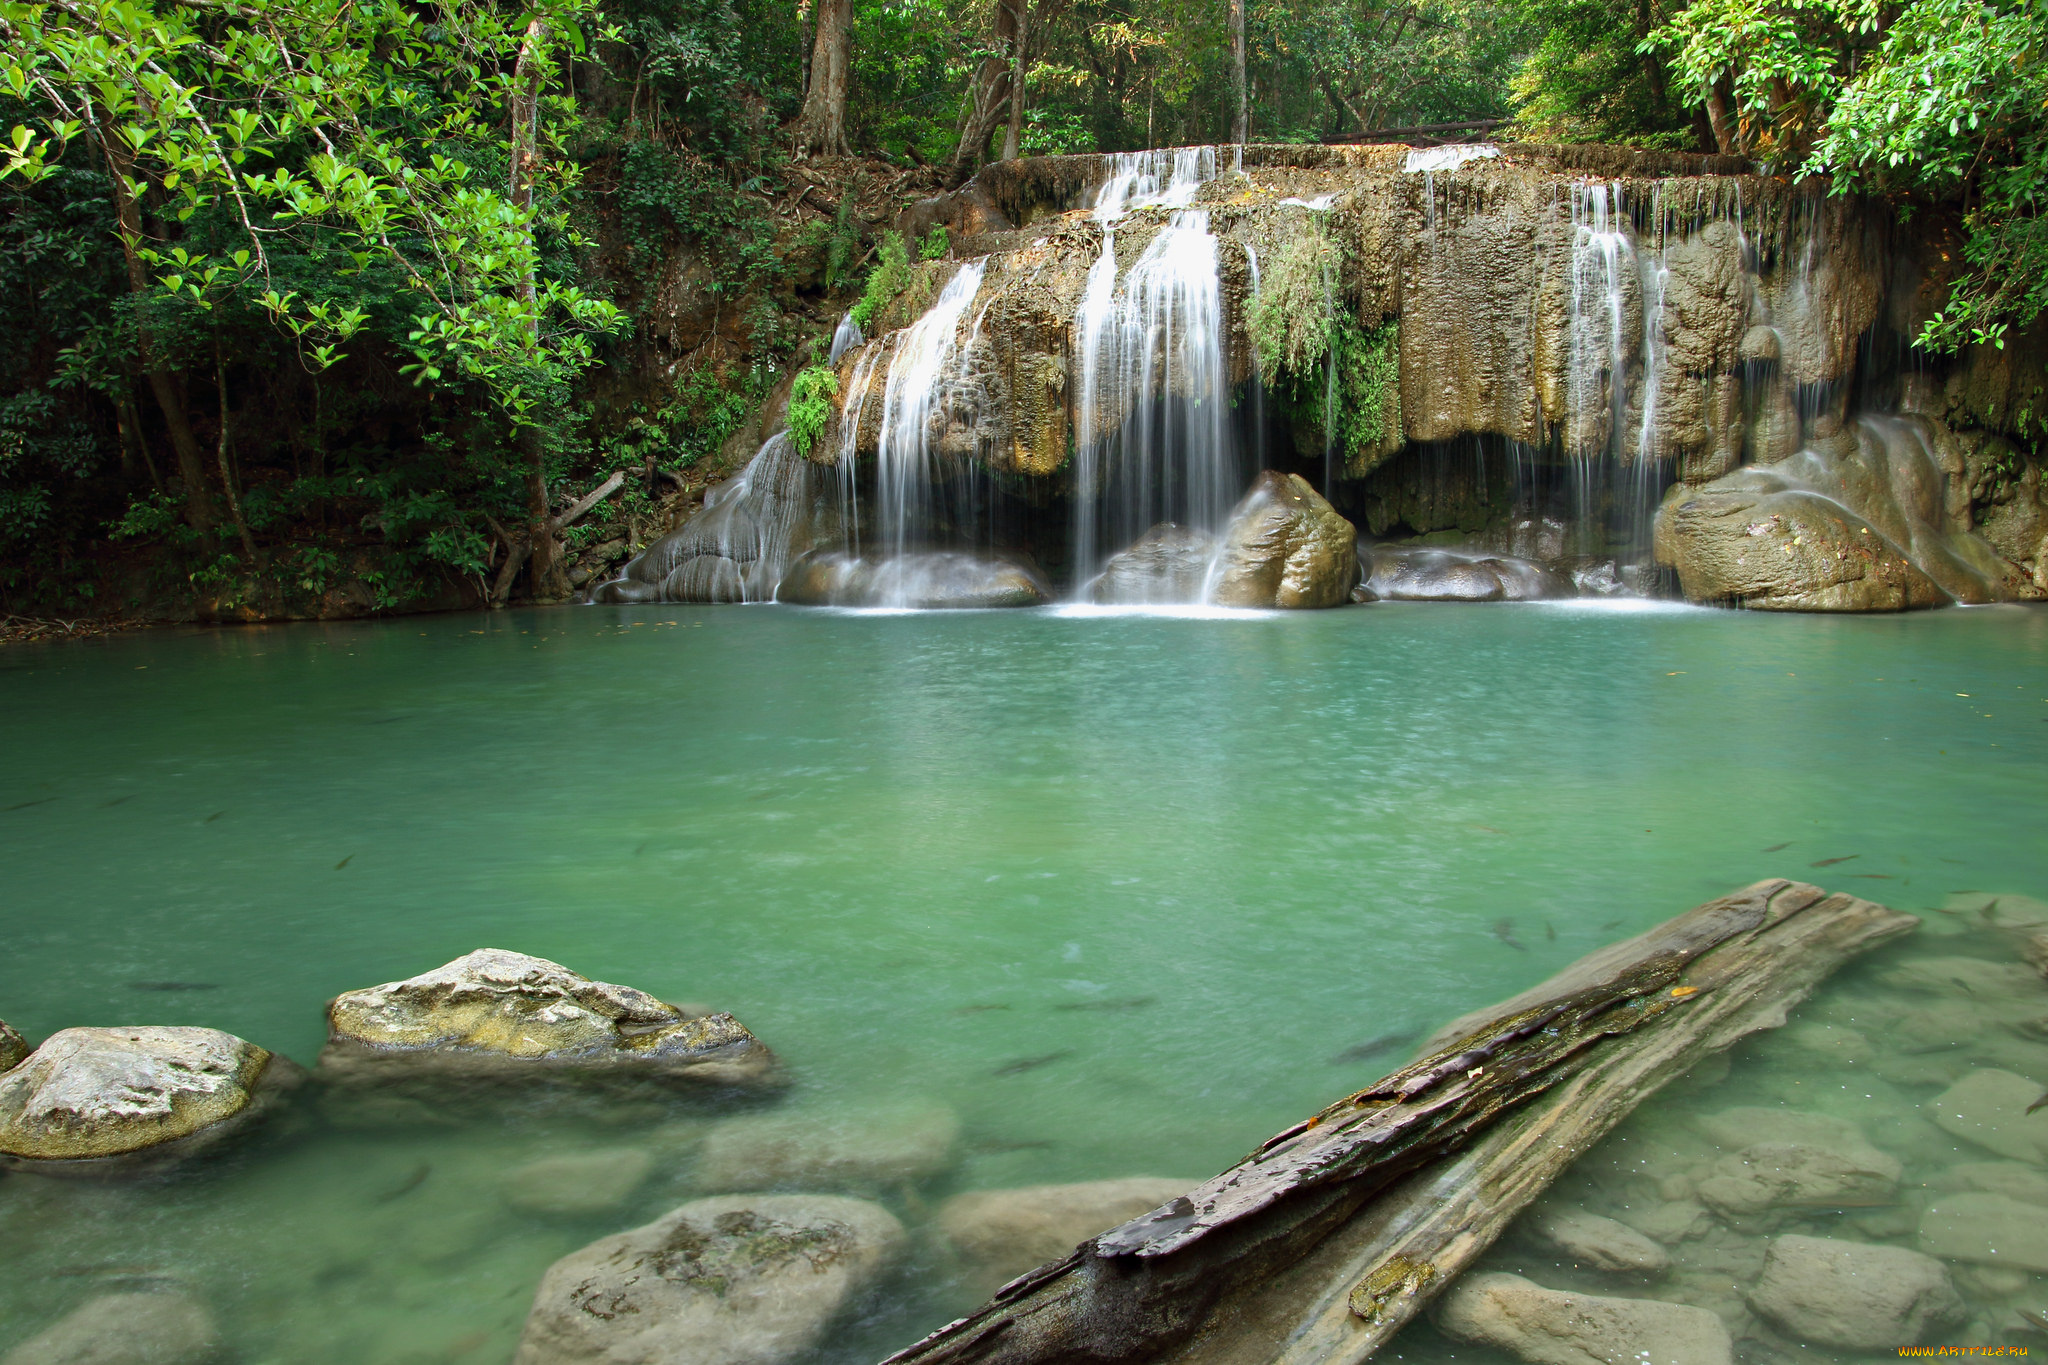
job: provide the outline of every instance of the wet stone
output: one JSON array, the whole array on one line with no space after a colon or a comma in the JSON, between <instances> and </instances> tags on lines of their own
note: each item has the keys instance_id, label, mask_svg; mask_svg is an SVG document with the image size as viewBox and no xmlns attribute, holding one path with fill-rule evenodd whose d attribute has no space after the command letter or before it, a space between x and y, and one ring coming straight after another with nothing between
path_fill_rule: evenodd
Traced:
<instances>
[{"instance_id":1,"label":"wet stone","mask_svg":"<svg viewBox=\"0 0 2048 1365\"><path fill-rule=\"evenodd\" d=\"M1064 1256L1082 1241L1137 1217L1178 1197L1199 1181L1145 1176L1070 1184L970 1192L949 1198L937 1211L935 1229L963 1263L969 1279L987 1293L1023 1272Z\"/></svg>"},{"instance_id":2,"label":"wet stone","mask_svg":"<svg viewBox=\"0 0 2048 1365\"><path fill-rule=\"evenodd\" d=\"M1456 1339L1493 1347L1535 1365L1590 1365L1641 1361L1642 1365L1729 1365L1733 1345L1722 1319L1707 1309L1652 1299L1613 1298L1551 1290L1518 1276L1496 1272L1465 1276L1439 1299L1434 1315L1439 1328Z\"/></svg>"},{"instance_id":3,"label":"wet stone","mask_svg":"<svg viewBox=\"0 0 2048 1365\"><path fill-rule=\"evenodd\" d=\"M2001 1194L1966 1192L1939 1196L1924 1210L1919 1223L1919 1246L1924 1252L1947 1259L2048 1273L2048 1218L2043 1217L2040 1207Z\"/></svg>"},{"instance_id":4,"label":"wet stone","mask_svg":"<svg viewBox=\"0 0 2048 1365\"><path fill-rule=\"evenodd\" d=\"M1895 1201L1903 1168L1897 1160L1868 1146L1831 1148L1797 1143L1761 1143L1715 1163L1712 1175L1698 1183L1699 1198L1724 1216L1748 1217L1771 1211L1887 1205Z\"/></svg>"},{"instance_id":5,"label":"wet stone","mask_svg":"<svg viewBox=\"0 0 2048 1365\"><path fill-rule=\"evenodd\" d=\"M1674 1246L1686 1240L1702 1236L1713 1227L1713 1219L1705 1206L1695 1200L1687 1199L1658 1204L1640 1211L1625 1211L1623 1220L1640 1232L1666 1246Z\"/></svg>"},{"instance_id":6,"label":"wet stone","mask_svg":"<svg viewBox=\"0 0 2048 1365\"><path fill-rule=\"evenodd\" d=\"M1657 1241L1621 1222L1578 1209L1538 1209L1534 1217L1524 1220L1524 1235L1537 1246L1570 1260L1577 1267L1609 1273L1654 1276L1664 1273L1670 1265L1670 1255Z\"/></svg>"},{"instance_id":7,"label":"wet stone","mask_svg":"<svg viewBox=\"0 0 2048 1365\"><path fill-rule=\"evenodd\" d=\"M583 1217L613 1212L624 1207L651 1173L655 1159L650 1152L636 1148L615 1148L541 1158L506 1173L500 1190L507 1205L522 1213L571 1217Z\"/></svg>"},{"instance_id":8,"label":"wet stone","mask_svg":"<svg viewBox=\"0 0 2048 1365\"><path fill-rule=\"evenodd\" d=\"M902 1253L903 1228L885 1208L863 1201L824 1195L725 1196L686 1204L656 1222L594 1242L553 1264L541 1281L515 1357L515 1365L640 1365L661 1360L694 1365L778 1365L814 1348L834 1321Z\"/></svg>"},{"instance_id":9,"label":"wet stone","mask_svg":"<svg viewBox=\"0 0 2048 1365\"><path fill-rule=\"evenodd\" d=\"M160 1292L102 1294L0 1357L0 1365L206 1365L217 1358L221 1342L212 1316L202 1304L185 1294Z\"/></svg>"},{"instance_id":10,"label":"wet stone","mask_svg":"<svg viewBox=\"0 0 2048 1365\"><path fill-rule=\"evenodd\" d=\"M1931 1257L1905 1248L1788 1234L1773 1241L1749 1303L1755 1310L1803 1343L1872 1350L1920 1343L1936 1330L1957 1326L1967 1314L1944 1265Z\"/></svg>"},{"instance_id":11,"label":"wet stone","mask_svg":"<svg viewBox=\"0 0 2048 1365\"><path fill-rule=\"evenodd\" d=\"M1929 1112L1935 1123L1948 1132L2005 1157L2036 1163L2048 1162L2048 1109L2028 1113L2028 1108L2048 1094L2048 1087L2012 1072L1996 1069L1981 1069L1968 1074L1930 1103Z\"/></svg>"},{"instance_id":12,"label":"wet stone","mask_svg":"<svg viewBox=\"0 0 2048 1365\"><path fill-rule=\"evenodd\" d=\"M1962 1162L1940 1173L1934 1183L1941 1189L1951 1191L1972 1190L2001 1195L2028 1203L2048 1207L2048 1172L2039 1167L2016 1162Z\"/></svg>"},{"instance_id":13,"label":"wet stone","mask_svg":"<svg viewBox=\"0 0 2048 1365\"><path fill-rule=\"evenodd\" d=\"M0 1019L0 1072L8 1071L27 1058L32 1050L21 1034Z\"/></svg>"},{"instance_id":14,"label":"wet stone","mask_svg":"<svg viewBox=\"0 0 2048 1365\"><path fill-rule=\"evenodd\" d=\"M801 1114L748 1115L714 1124L701 1139L693 1180L705 1192L791 1188L869 1190L891 1189L925 1180L950 1168L956 1157L960 1121L954 1111L940 1104Z\"/></svg>"}]
</instances>

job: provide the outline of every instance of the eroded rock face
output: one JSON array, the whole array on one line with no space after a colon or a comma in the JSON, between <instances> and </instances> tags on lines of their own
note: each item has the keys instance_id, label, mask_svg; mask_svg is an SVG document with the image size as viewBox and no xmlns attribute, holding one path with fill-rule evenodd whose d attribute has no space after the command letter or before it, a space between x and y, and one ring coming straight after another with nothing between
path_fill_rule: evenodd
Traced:
<instances>
[{"instance_id":1,"label":"eroded rock face","mask_svg":"<svg viewBox=\"0 0 2048 1365\"><path fill-rule=\"evenodd\" d=\"M0 1077L0 1166L57 1174L89 1174L177 1162L236 1134L268 1112L282 1093L298 1085L304 1075L294 1063L227 1033L202 1027L67 1028L47 1040L25 1061Z\"/></svg>"},{"instance_id":2,"label":"eroded rock face","mask_svg":"<svg viewBox=\"0 0 2048 1365\"><path fill-rule=\"evenodd\" d=\"M862 1201L821 1195L715 1197L686 1204L656 1222L594 1242L555 1263L542 1279L515 1358L515 1365L645 1365L658 1361L686 1361L693 1365L778 1365L816 1346L832 1322L902 1252L904 1229L883 1207Z\"/></svg>"},{"instance_id":3,"label":"eroded rock face","mask_svg":"<svg viewBox=\"0 0 2048 1365\"><path fill-rule=\"evenodd\" d=\"M0 1019L0 1073L10 1070L28 1057L32 1049L20 1033Z\"/></svg>"},{"instance_id":4,"label":"eroded rock face","mask_svg":"<svg viewBox=\"0 0 2048 1365\"><path fill-rule=\"evenodd\" d=\"M1439 1299L1434 1314L1439 1328L1452 1337L1493 1347L1536 1365L1618 1365L1642 1361L1649 1365L1730 1365L1733 1343L1719 1317L1705 1309L1651 1299L1614 1298L1550 1290L1521 1277L1501 1272L1465 1276Z\"/></svg>"},{"instance_id":5,"label":"eroded rock face","mask_svg":"<svg viewBox=\"0 0 2048 1365\"><path fill-rule=\"evenodd\" d=\"M1202 602L1216 542L1210 536L1169 521L1152 527L1144 536L1107 560L1102 573L1089 583L1086 596L1094 602L1109 605L1149 605Z\"/></svg>"},{"instance_id":6,"label":"eroded rock face","mask_svg":"<svg viewBox=\"0 0 2048 1365\"><path fill-rule=\"evenodd\" d=\"M1376 597L1389 600L1486 602L1491 601L1528 601L1576 595L1570 582L1529 560L1502 555L1479 555L1435 547L1383 544L1360 548L1367 590Z\"/></svg>"},{"instance_id":7,"label":"eroded rock face","mask_svg":"<svg viewBox=\"0 0 2048 1365\"><path fill-rule=\"evenodd\" d=\"M959 1131L959 1117L945 1105L908 1105L826 1112L742 1116L720 1122L706 1133L700 1145L693 1179L699 1189L712 1192L782 1188L891 1190L929 1178L949 1168L955 1157Z\"/></svg>"},{"instance_id":8,"label":"eroded rock face","mask_svg":"<svg viewBox=\"0 0 2048 1365\"><path fill-rule=\"evenodd\" d=\"M166 1291L100 1295L1 1357L0 1365L209 1365L218 1358L221 1343L213 1318L203 1305L186 1295Z\"/></svg>"},{"instance_id":9,"label":"eroded rock face","mask_svg":"<svg viewBox=\"0 0 2048 1365\"><path fill-rule=\"evenodd\" d=\"M579 1074L717 1086L768 1088L782 1084L779 1067L771 1051L729 1014L693 1015L633 988L590 980L554 962L500 949L480 949L437 969L405 980L345 993L328 1006L329 1040L319 1059L323 1077L345 1084L465 1078L513 1083Z\"/></svg>"},{"instance_id":10,"label":"eroded rock face","mask_svg":"<svg viewBox=\"0 0 2048 1365\"><path fill-rule=\"evenodd\" d=\"M1803 1343L1874 1350L1921 1343L1933 1331L1958 1324L1968 1314L1944 1266L1933 1258L1904 1248L1787 1234L1772 1241L1758 1283L1748 1296L1751 1307Z\"/></svg>"},{"instance_id":11,"label":"eroded rock face","mask_svg":"<svg viewBox=\"0 0 2048 1365\"><path fill-rule=\"evenodd\" d=\"M1299 475L1263 472L1234 512L1224 532L1210 590L1211 600L1221 606L1260 608L1321 608L1346 603L1358 579L1355 529Z\"/></svg>"},{"instance_id":12,"label":"eroded rock face","mask_svg":"<svg viewBox=\"0 0 2048 1365\"><path fill-rule=\"evenodd\" d=\"M1050 600L1051 590L1033 563L1026 556L982 556L940 551L912 553L891 558L856 556L834 551L818 551L799 557L782 581L776 600L796 605L936 609L968 609L1037 606Z\"/></svg>"},{"instance_id":13,"label":"eroded rock face","mask_svg":"<svg viewBox=\"0 0 2048 1365\"><path fill-rule=\"evenodd\" d=\"M988 1293L1015 1276L1063 1256L1086 1239L1135 1218L1182 1195L1199 1181L1137 1177L1070 1184L971 1192L952 1197L938 1209L935 1228L962 1261L968 1280Z\"/></svg>"},{"instance_id":14,"label":"eroded rock face","mask_svg":"<svg viewBox=\"0 0 2048 1365\"><path fill-rule=\"evenodd\" d=\"M1578 1209L1543 1210L1524 1222L1522 1229L1530 1241L1580 1267L1609 1273L1648 1276L1662 1275L1669 1267L1670 1255L1657 1241L1618 1221Z\"/></svg>"}]
</instances>

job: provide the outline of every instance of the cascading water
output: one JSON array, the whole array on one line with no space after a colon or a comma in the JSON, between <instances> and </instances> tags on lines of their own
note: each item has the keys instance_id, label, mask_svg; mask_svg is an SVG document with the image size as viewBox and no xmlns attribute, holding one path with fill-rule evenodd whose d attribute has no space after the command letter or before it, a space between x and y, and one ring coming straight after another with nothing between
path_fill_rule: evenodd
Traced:
<instances>
[{"instance_id":1,"label":"cascading water","mask_svg":"<svg viewBox=\"0 0 2048 1365\"><path fill-rule=\"evenodd\" d=\"M894 346L886 379L877 456L877 548L891 557L901 556L931 530L935 487L942 474L932 435L947 398L947 384L963 351L959 326L980 288L985 268L983 261L962 265L926 314L904 332Z\"/></svg>"},{"instance_id":2,"label":"cascading water","mask_svg":"<svg viewBox=\"0 0 2048 1365\"><path fill-rule=\"evenodd\" d=\"M842 316L834 334L829 351L828 363L835 366L848 351L864 345L866 339L859 324L850 312Z\"/></svg>"},{"instance_id":3,"label":"cascading water","mask_svg":"<svg viewBox=\"0 0 2048 1365\"><path fill-rule=\"evenodd\" d=\"M1245 480L1231 426L1218 246L1205 211L1186 207L1216 171L1215 148L1202 146L1171 153L1148 153L1117 158L1093 208L1104 233L1102 251L1090 272L1074 324L1073 350L1078 360L1074 558L1078 581L1088 580L1110 551L1122 548L1159 523L1171 522L1203 532L1215 530L1240 494ZM1175 210L1119 284L1114 240L1119 221L1131 209L1163 206Z\"/></svg>"}]
</instances>

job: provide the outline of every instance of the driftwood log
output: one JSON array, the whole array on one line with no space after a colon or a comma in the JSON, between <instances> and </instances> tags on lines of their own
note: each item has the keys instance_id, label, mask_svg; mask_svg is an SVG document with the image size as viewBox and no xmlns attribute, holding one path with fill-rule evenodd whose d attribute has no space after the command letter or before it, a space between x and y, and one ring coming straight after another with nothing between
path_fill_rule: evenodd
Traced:
<instances>
[{"instance_id":1,"label":"driftwood log","mask_svg":"<svg viewBox=\"0 0 2048 1365\"><path fill-rule=\"evenodd\" d=\"M1011 1281L984 1307L892 1357L884 1365L936 1365L1178 1361L1214 1365L1364 1361L1491 1242L1564 1168L1663 1084L1749 1033L1782 1025L1789 1010L1840 964L1917 926L1917 920L1864 900L1772 879L1694 909L1639 936L1597 951L1524 994L1446 1025L1413 1063L1277 1135L1243 1161L1176 1201L1084 1243L1066 1258Z\"/></svg>"}]
</instances>

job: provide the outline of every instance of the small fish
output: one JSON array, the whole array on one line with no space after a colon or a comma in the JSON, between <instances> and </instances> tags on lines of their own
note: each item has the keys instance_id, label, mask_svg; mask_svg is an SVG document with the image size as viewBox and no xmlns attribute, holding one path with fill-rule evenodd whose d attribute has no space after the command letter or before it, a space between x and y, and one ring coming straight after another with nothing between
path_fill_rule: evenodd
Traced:
<instances>
[{"instance_id":1,"label":"small fish","mask_svg":"<svg viewBox=\"0 0 2048 1365\"><path fill-rule=\"evenodd\" d=\"M1544 923L1546 941L1555 941L1558 936L1554 927L1547 919Z\"/></svg>"},{"instance_id":2,"label":"small fish","mask_svg":"<svg viewBox=\"0 0 2048 1365\"><path fill-rule=\"evenodd\" d=\"M213 813L205 818L201 823L212 823L226 814L227 810L222 810Z\"/></svg>"},{"instance_id":3,"label":"small fish","mask_svg":"<svg viewBox=\"0 0 2048 1365\"><path fill-rule=\"evenodd\" d=\"M343 870L352 861L354 854L346 856L335 865L333 870L338 871Z\"/></svg>"},{"instance_id":4,"label":"small fish","mask_svg":"<svg viewBox=\"0 0 2048 1365\"><path fill-rule=\"evenodd\" d=\"M977 1004L965 1006L954 1009L952 1013L956 1015L964 1015L985 1012L1007 1010L1012 1007L1008 1004L996 1003L994 1004Z\"/></svg>"},{"instance_id":5,"label":"small fish","mask_svg":"<svg viewBox=\"0 0 2048 1365\"><path fill-rule=\"evenodd\" d=\"M1893 874L1844 874L1851 879L1866 879L1887 880L1894 879Z\"/></svg>"},{"instance_id":6,"label":"small fish","mask_svg":"<svg viewBox=\"0 0 2048 1365\"><path fill-rule=\"evenodd\" d=\"M156 992L173 992L202 991L220 989L218 983L207 983L166 980L148 980L146 981L132 981L126 984L133 990Z\"/></svg>"},{"instance_id":7,"label":"small fish","mask_svg":"<svg viewBox=\"0 0 2048 1365\"><path fill-rule=\"evenodd\" d=\"M1077 1002L1068 1002L1055 1005L1055 1009L1066 1011L1114 1011L1145 1007L1157 1003L1157 996Z\"/></svg>"},{"instance_id":8,"label":"small fish","mask_svg":"<svg viewBox=\"0 0 2048 1365\"><path fill-rule=\"evenodd\" d=\"M1965 993L1974 996L1975 993L1972 987L1962 978L1958 976L1951 976L1948 979Z\"/></svg>"},{"instance_id":9,"label":"small fish","mask_svg":"<svg viewBox=\"0 0 2048 1365\"><path fill-rule=\"evenodd\" d=\"M1600 927L1602 931L1608 931L1620 927L1624 921L1620 919L1614 919L1604 923Z\"/></svg>"},{"instance_id":10,"label":"small fish","mask_svg":"<svg viewBox=\"0 0 2048 1365\"><path fill-rule=\"evenodd\" d=\"M2030 1104L2024 1112L2029 1114L2048 1106L2048 1091L2044 1091L2042 1096Z\"/></svg>"},{"instance_id":11,"label":"small fish","mask_svg":"<svg viewBox=\"0 0 2048 1365\"><path fill-rule=\"evenodd\" d=\"M1791 842L1785 842L1765 848L1761 851L1765 853L1774 853L1783 850L1792 846Z\"/></svg>"},{"instance_id":12,"label":"small fish","mask_svg":"<svg viewBox=\"0 0 2048 1365\"><path fill-rule=\"evenodd\" d=\"M1485 825L1474 825L1472 828L1495 835L1504 835L1505 832L1493 827Z\"/></svg>"},{"instance_id":13,"label":"small fish","mask_svg":"<svg viewBox=\"0 0 2048 1365\"><path fill-rule=\"evenodd\" d=\"M431 1169L430 1163L420 1162L406 1177L401 1183L378 1197L375 1202L380 1204L392 1202L421 1185L429 1176Z\"/></svg>"},{"instance_id":14,"label":"small fish","mask_svg":"<svg viewBox=\"0 0 2048 1365\"><path fill-rule=\"evenodd\" d=\"M57 797L50 797L27 801L8 806L0 809L0 813L15 811L53 802Z\"/></svg>"},{"instance_id":15,"label":"small fish","mask_svg":"<svg viewBox=\"0 0 2048 1365\"><path fill-rule=\"evenodd\" d=\"M111 808L125 803L133 799L133 794L124 796L100 804L101 809Z\"/></svg>"},{"instance_id":16,"label":"small fish","mask_svg":"<svg viewBox=\"0 0 2048 1365\"><path fill-rule=\"evenodd\" d=\"M1344 1051L1332 1058L1333 1064L1368 1060L1411 1043L1418 1035L1417 1030L1407 1029L1378 1036Z\"/></svg>"},{"instance_id":17,"label":"small fish","mask_svg":"<svg viewBox=\"0 0 2048 1365\"><path fill-rule=\"evenodd\" d=\"M999 1077L1017 1074L1032 1070L1073 1055L1074 1049L1064 1049L1039 1056L1015 1060L997 1068L992 1074Z\"/></svg>"},{"instance_id":18,"label":"small fish","mask_svg":"<svg viewBox=\"0 0 2048 1365\"><path fill-rule=\"evenodd\" d=\"M1858 858L1861 855L1845 855L1821 860L1810 864L1811 867L1819 868L1833 865Z\"/></svg>"},{"instance_id":19,"label":"small fish","mask_svg":"<svg viewBox=\"0 0 2048 1365\"><path fill-rule=\"evenodd\" d=\"M1504 918L1495 924L1492 931L1494 936L1503 943L1520 951L1527 951L1526 947L1519 942L1514 936L1513 920Z\"/></svg>"},{"instance_id":20,"label":"small fish","mask_svg":"<svg viewBox=\"0 0 2048 1365\"><path fill-rule=\"evenodd\" d=\"M637 857L643 855L648 845L645 841L636 847L632 856Z\"/></svg>"},{"instance_id":21,"label":"small fish","mask_svg":"<svg viewBox=\"0 0 2048 1365\"><path fill-rule=\"evenodd\" d=\"M2048 1316L2033 1310L2021 1308L2015 1310L2018 1315L2037 1330L2048 1334Z\"/></svg>"},{"instance_id":22,"label":"small fish","mask_svg":"<svg viewBox=\"0 0 2048 1365\"><path fill-rule=\"evenodd\" d=\"M1050 1140L992 1140L971 1145L970 1150L977 1154L990 1155L1017 1151L1049 1149L1056 1145Z\"/></svg>"}]
</instances>

